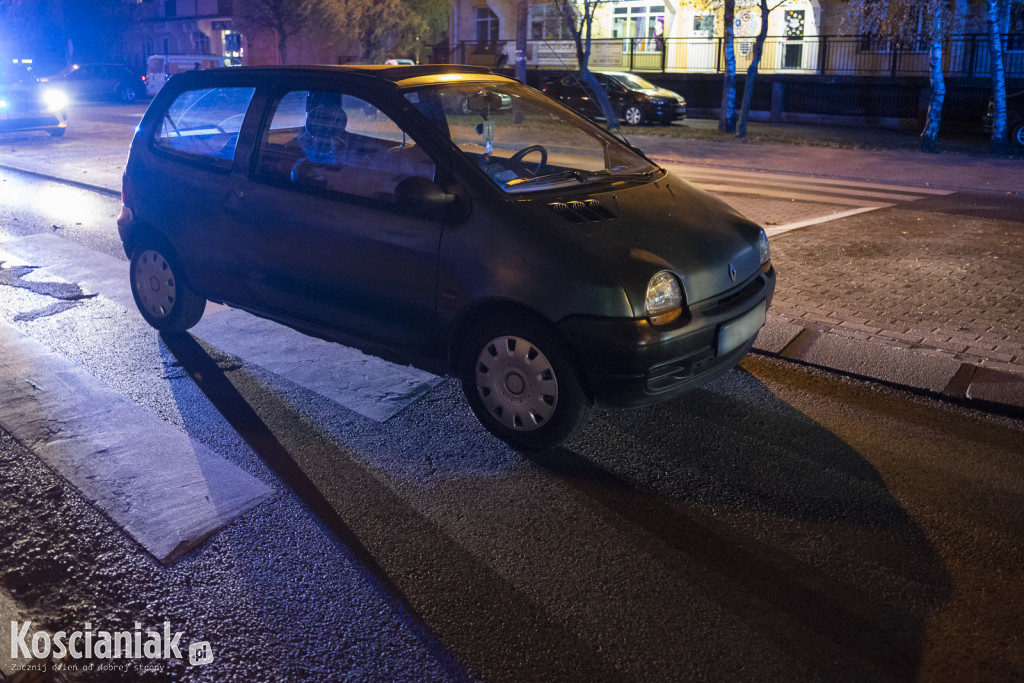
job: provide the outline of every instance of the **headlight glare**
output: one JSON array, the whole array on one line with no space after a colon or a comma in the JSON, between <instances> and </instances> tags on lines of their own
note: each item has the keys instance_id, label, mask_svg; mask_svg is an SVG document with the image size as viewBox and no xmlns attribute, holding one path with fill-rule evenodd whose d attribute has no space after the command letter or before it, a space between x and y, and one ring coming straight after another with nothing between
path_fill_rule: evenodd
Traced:
<instances>
[{"instance_id":1,"label":"headlight glare","mask_svg":"<svg viewBox=\"0 0 1024 683\"><path fill-rule=\"evenodd\" d=\"M678 279L671 273L667 271L661 271L653 276L648 285L646 296L646 309L651 323L656 325L668 323L678 318L682 311L682 291Z\"/></svg>"},{"instance_id":2,"label":"headlight glare","mask_svg":"<svg viewBox=\"0 0 1024 683\"><path fill-rule=\"evenodd\" d=\"M68 98L62 91L51 88L45 90L43 94L43 98L49 112L50 111L58 111L65 108L68 103Z\"/></svg>"}]
</instances>

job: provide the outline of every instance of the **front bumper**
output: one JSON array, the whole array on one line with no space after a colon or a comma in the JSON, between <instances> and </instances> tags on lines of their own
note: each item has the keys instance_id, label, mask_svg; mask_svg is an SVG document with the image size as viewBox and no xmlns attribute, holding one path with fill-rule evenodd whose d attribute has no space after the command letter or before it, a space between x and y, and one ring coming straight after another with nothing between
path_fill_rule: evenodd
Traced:
<instances>
[{"instance_id":1,"label":"front bumper","mask_svg":"<svg viewBox=\"0 0 1024 683\"><path fill-rule=\"evenodd\" d=\"M775 286L775 270L771 268L713 299L690 306L689 315L675 323L657 328L644 319L615 319L584 316L573 316L562 321L558 327L574 349L582 365L588 385L597 404L610 407L637 407L670 399L704 384L734 367L750 349L757 334L722 355L718 354L718 337L723 325L736 320L761 304L770 305Z\"/></svg>"},{"instance_id":2,"label":"front bumper","mask_svg":"<svg viewBox=\"0 0 1024 683\"><path fill-rule=\"evenodd\" d=\"M665 104L663 105L649 105L646 113L648 121L656 123L670 123L677 120L685 120L687 112L686 105L672 104Z\"/></svg>"}]
</instances>

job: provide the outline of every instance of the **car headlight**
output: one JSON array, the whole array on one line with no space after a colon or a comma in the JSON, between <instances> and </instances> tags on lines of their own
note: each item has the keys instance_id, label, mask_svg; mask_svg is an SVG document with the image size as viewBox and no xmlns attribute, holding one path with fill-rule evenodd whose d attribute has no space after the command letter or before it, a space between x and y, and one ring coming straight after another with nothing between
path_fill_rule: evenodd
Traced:
<instances>
[{"instance_id":1,"label":"car headlight","mask_svg":"<svg viewBox=\"0 0 1024 683\"><path fill-rule=\"evenodd\" d=\"M767 236L763 228L760 232L758 240L758 247L761 265L765 266L770 263L770 249Z\"/></svg>"},{"instance_id":2,"label":"car headlight","mask_svg":"<svg viewBox=\"0 0 1024 683\"><path fill-rule=\"evenodd\" d=\"M653 276L648 285L646 295L646 310L651 323L655 325L666 324L679 318L682 312L682 291L678 279L671 273L667 271L661 271Z\"/></svg>"},{"instance_id":3,"label":"car headlight","mask_svg":"<svg viewBox=\"0 0 1024 683\"><path fill-rule=\"evenodd\" d=\"M44 91L43 95L43 99L47 107L47 110L53 112L64 109L68 103L68 97L61 91L56 89L50 88Z\"/></svg>"},{"instance_id":4,"label":"car headlight","mask_svg":"<svg viewBox=\"0 0 1024 683\"><path fill-rule=\"evenodd\" d=\"M7 100L3 98L0 98L0 110L6 110L9 106L9 104Z\"/></svg>"}]
</instances>

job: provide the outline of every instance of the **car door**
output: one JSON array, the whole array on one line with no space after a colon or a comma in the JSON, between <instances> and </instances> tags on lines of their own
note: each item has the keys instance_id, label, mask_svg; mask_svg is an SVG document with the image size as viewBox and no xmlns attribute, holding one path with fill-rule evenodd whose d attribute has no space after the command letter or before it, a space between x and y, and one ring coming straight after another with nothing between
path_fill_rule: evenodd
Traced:
<instances>
[{"instance_id":1,"label":"car door","mask_svg":"<svg viewBox=\"0 0 1024 683\"><path fill-rule=\"evenodd\" d=\"M395 195L399 183L408 177L434 178L435 163L393 120L369 101L340 90L294 89L273 98L265 129L257 140L250 184L239 190L227 215L234 240L247 245L246 254L251 257L247 287L252 305L280 317L402 347L416 347L424 343L432 331L435 309L436 269L442 221L434 216L415 214L399 204Z\"/></svg>"},{"instance_id":2,"label":"car door","mask_svg":"<svg viewBox=\"0 0 1024 683\"><path fill-rule=\"evenodd\" d=\"M559 85L559 101L579 113L589 117L600 115L600 109L591 94L575 76L564 76Z\"/></svg>"}]
</instances>

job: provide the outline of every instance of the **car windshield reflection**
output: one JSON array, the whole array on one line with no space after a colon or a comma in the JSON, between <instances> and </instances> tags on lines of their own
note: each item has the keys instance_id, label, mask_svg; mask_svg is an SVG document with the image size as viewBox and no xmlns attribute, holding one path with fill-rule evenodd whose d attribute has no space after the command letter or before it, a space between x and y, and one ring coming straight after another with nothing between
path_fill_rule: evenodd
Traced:
<instances>
[{"instance_id":1,"label":"car windshield reflection","mask_svg":"<svg viewBox=\"0 0 1024 683\"><path fill-rule=\"evenodd\" d=\"M455 146L503 190L510 193L532 192L592 183L627 180L641 182L649 179L657 169L652 163L607 133L562 108L537 92L520 84L498 83L453 83L417 89L406 94L406 98L450 137Z\"/></svg>"}]
</instances>

